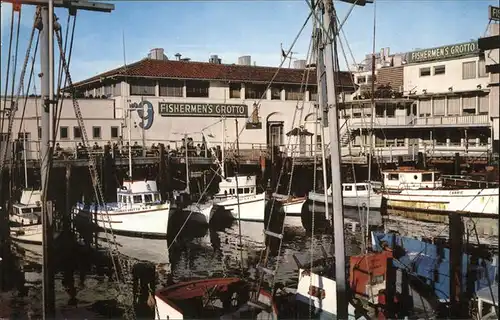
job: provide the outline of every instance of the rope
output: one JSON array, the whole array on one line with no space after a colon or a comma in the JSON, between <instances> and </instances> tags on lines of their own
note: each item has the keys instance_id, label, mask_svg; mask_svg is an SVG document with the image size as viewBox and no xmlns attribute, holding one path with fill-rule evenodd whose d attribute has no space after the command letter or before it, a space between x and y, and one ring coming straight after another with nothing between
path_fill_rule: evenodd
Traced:
<instances>
[{"instance_id":1,"label":"rope","mask_svg":"<svg viewBox=\"0 0 500 320\"><path fill-rule=\"evenodd\" d=\"M8 90L10 71L10 63L11 59L12 45L14 29L14 5L12 8L10 26L10 30L9 45L7 61L6 76L5 86L3 107L2 118L0 129L2 129L0 131L3 132L4 119L5 115L7 102ZM7 139L8 143L9 139Z\"/></svg>"}]
</instances>

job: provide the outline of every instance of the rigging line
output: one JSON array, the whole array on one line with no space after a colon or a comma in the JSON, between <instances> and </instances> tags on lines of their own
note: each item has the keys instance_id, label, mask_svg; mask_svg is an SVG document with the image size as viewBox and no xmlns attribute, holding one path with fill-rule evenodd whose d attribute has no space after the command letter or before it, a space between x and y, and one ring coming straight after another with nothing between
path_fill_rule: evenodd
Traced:
<instances>
[{"instance_id":1,"label":"rigging line","mask_svg":"<svg viewBox=\"0 0 500 320\"><path fill-rule=\"evenodd\" d=\"M64 99L65 101L65 95L61 93L61 81L58 86L58 96L60 96L60 106L58 111L57 122L55 127L55 131L53 137L55 137L59 127ZM76 12L73 18L73 21L69 49L67 62L68 68L70 65L72 55L74 40L75 29L76 23L76 16L77 18ZM64 74L64 87L66 87L68 83L68 79L66 74ZM66 55L67 43L65 43L64 50L64 55L65 53ZM67 25L67 32L68 32L69 28ZM60 81L63 80L61 76ZM67 33L66 34L66 41L67 39Z\"/></svg>"},{"instance_id":2,"label":"rigging line","mask_svg":"<svg viewBox=\"0 0 500 320\"><path fill-rule=\"evenodd\" d=\"M21 132L21 128L23 127L23 125L25 114L29 93L29 87L30 89L32 79L34 75L35 55L36 57L40 36L40 32L38 32L37 37L37 41L36 39L35 46L33 56L30 72L26 89L24 102L23 109L20 122L18 136ZM35 103L35 107L36 109L36 105ZM35 82L34 80L33 83Z\"/></svg>"},{"instance_id":3,"label":"rigging line","mask_svg":"<svg viewBox=\"0 0 500 320\"><path fill-rule=\"evenodd\" d=\"M55 106L54 119L53 117L52 121L57 124L54 127L53 138L54 136L54 141L51 142L54 146L57 135L59 125L59 121L61 113L62 106L62 102L60 102L61 94L60 95L61 89L61 84L63 76L62 64L61 62L62 58L60 53L59 55L58 75L57 86L56 97L57 103ZM64 47L64 53L66 53L68 36L70 27L69 28L70 23L70 19L71 15L68 13L66 25L65 37L64 44L63 49ZM62 32L61 30L62 26L55 32Z\"/></svg>"},{"instance_id":4,"label":"rigging line","mask_svg":"<svg viewBox=\"0 0 500 320\"><path fill-rule=\"evenodd\" d=\"M260 110L260 104L267 94L267 92L270 88L272 84L282 68L284 63L286 59L283 59L277 69L266 88L266 89L256 104L257 106L256 105L257 110ZM290 47L286 53L287 56L291 53L295 45L303 31L307 25L308 22L312 15L312 12L310 12L304 23L298 32L293 41ZM242 128L239 132L237 136L239 138L243 132L245 130L246 126L242 126Z\"/></svg>"},{"instance_id":5,"label":"rigging line","mask_svg":"<svg viewBox=\"0 0 500 320\"><path fill-rule=\"evenodd\" d=\"M189 219L194 212L194 210L190 210L189 214L186 218L184 222L168 247L167 250L171 250L170 249L175 242L189 220ZM199 206L200 202L202 201L203 197L208 191L212 183L217 175L213 175L210 181L205 187L205 188L199 198L194 207ZM217 171L221 171L219 167Z\"/></svg>"},{"instance_id":6,"label":"rigging line","mask_svg":"<svg viewBox=\"0 0 500 320\"><path fill-rule=\"evenodd\" d=\"M353 10L356 6L359 0L355 0L355 2L350 6L349 10L346 15L342 22L343 23L339 23L338 29L338 33L341 29L342 31L343 26L349 17ZM338 20L338 17L337 18Z\"/></svg>"},{"instance_id":7,"label":"rigging line","mask_svg":"<svg viewBox=\"0 0 500 320\"><path fill-rule=\"evenodd\" d=\"M2 118L0 126L0 132L3 132L4 123L5 115L7 111L6 109L7 101L8 90L10 71L10 66L12 49L12 45L14 29L14 6L12 6L12 11L11 16L9 44L8 51L7 63L6 74L5 86L3 107Z\"/></svg>"},{"instance_id":8,"label":"rigging line","mask_svg":"<svg viewBox=\"0 0 500 320\"><path fill-rule=\"evenodd\" d=\"M20 24L22 15L20 9L18 12L17 26L16 35L16 41L14 55L14 62L12 78L11 99L11 110L14 109L13 103L14 95L15 83L17 67L17 62L19 47L19 40ZM23 84L21 81L20 86L18 91L20 92L23 86ZM16 101L16 110L17 108L17 102L18 98Z\"/></svg>"}]
</instances>

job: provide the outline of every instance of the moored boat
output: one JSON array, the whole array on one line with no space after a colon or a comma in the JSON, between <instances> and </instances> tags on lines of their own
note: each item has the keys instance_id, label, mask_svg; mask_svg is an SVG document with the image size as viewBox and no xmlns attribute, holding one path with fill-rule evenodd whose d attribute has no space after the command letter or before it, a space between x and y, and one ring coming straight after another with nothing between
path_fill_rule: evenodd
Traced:
<instances>
[{"instance_id":1,"label":"moored boat","mask_svg":"<svg viewBox=\"0 0 500 320\"><path fill-rule=\"evenodd\" d=\"M117 203L108 203L103 206L93 204L77 203L74 209L75 218L80 218L92 222L96 222L101 229L111 230L115 233L124 235L135 236L161 238L166 238L169 218L171 206L169 201L163 201L157 187L156 181L150 180L144 181L124 181L123 186L117 189Z\"/></svg>"},{"instance_id":2,"label":"moored boat","mask_svg":"<svg viewBox=\"0 0 500 320\"><path fill-rule=\"evenodd\" d=\"M41 191L39 190L23 189L20 200L19 202L12 205L12 211L9 217L11 239L20 242L41 245L42 243L42 238L43 234L42 223Z\"/></svg>"}]
</instances>

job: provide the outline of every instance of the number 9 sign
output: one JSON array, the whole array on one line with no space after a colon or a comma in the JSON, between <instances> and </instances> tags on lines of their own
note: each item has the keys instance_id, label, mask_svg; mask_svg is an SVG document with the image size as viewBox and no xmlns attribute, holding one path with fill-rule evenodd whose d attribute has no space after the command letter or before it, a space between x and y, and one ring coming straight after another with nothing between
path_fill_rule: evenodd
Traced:
<instances>
[{"instance_id":1,"label":"number 9 sign","mask_svg":"<svg viewBox=\"0 0 500 320\"><path fill-rule=\"evenodd\" d=\"M139 127L140 127L146 130L150 128L152 126L154 117L154 112L153 105L148 101L142 101L139 103L133 103L131 106L132 109L136 109L139 117L142 121L139 123ZM144 106L146 106L146 111L144 110Z\"/></svg>"}]
</instances>

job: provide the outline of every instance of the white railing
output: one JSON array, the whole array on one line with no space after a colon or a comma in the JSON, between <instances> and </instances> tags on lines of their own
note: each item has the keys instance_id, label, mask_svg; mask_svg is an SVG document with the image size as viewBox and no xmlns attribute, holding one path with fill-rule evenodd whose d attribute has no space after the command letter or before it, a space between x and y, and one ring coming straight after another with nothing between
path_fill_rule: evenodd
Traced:
<instances>
[{"instance_id":1,"label":"white railing","mask_svg":"<svg viewBox=\"0 0 500 320\"><path fill-rule=\"evenodd\" d=\"M413 127L417 126L428 126L451 125L473 125L490 124L489 115L464 115L460 116L443 116L423 117L409 116L387 117L374 117L374 127L401 126L409 126ZM363 117L361 118L348 118L347 121L349 128L366 128L370 127L371 117ZM347 119L345 118L341 118L341 123Z\"/></svg>"}]
</instances>

